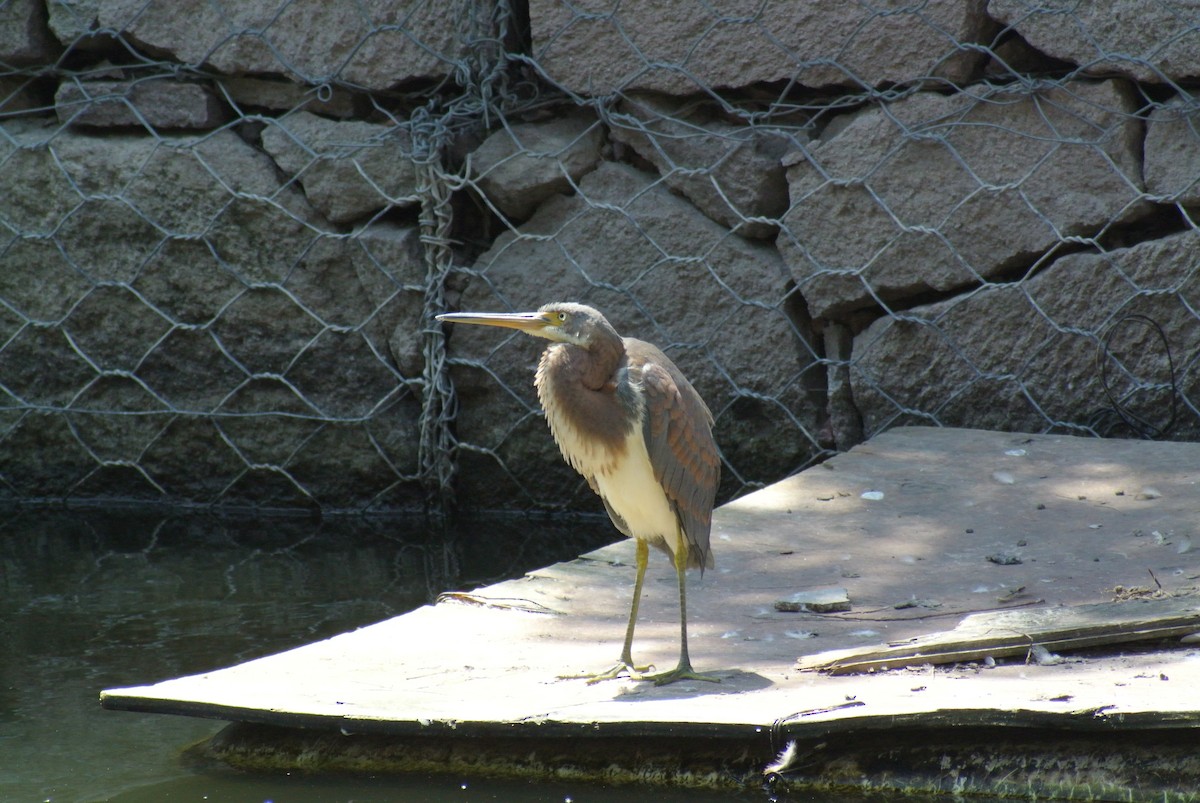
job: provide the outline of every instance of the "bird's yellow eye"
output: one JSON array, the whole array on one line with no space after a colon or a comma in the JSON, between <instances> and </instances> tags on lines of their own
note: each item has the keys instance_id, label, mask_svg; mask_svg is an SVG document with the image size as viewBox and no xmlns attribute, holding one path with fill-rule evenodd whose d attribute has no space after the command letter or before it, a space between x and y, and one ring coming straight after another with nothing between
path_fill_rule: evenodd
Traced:
<instances>
[{"instance_id":1,"label":"bird's yellow eye","mask_svg":"<svg viewBox=\"0 0 1200 803\"><path fill-rule=\"evenodd\" d=\"M561 324L566 322L567 316L567 312L560 311L556 313L557 320Z\"/></svg>"}]
</instances>

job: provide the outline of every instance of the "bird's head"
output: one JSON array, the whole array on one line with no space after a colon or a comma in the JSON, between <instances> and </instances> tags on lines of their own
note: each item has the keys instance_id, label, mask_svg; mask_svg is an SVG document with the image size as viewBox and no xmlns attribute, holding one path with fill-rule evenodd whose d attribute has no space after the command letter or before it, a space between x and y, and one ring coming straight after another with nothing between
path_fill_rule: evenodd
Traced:
<instances>
[{"instance_id":1,"label":"bird's head","mask_svg":"<svg viewBox=\"0 0 1200 803\"><path fill-rule=\"evenodd\" d=\"M558 342L569 343L586 348L599 339L619 338L612 327L600 312L586 305L569 302L552 302L541 307L535 312L513 313L449 313L436 316L439 321L501 327L518 329L528 334Z\"/></svg>"}]
</instances>

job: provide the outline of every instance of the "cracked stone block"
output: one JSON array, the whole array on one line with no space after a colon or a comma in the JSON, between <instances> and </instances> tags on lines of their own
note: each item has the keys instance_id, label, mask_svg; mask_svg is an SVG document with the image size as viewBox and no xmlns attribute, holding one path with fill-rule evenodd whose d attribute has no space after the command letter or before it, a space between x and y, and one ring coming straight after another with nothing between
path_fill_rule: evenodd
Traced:
<instances>
[{"instance_id":1,"label":"cracked stone block","mask_svg":"<svg viewBox=\"0 0 1200 803\"><path fill-rule=\"evenodd\" d=\"M982 41L988 22L982 0L928 0L917 5L895 1L867 4L820 0L805 2L774 0L734 9L719 4L591 2L583 6L563 0L530 0L534 59L555 84L584 96L603 96L620 91L649 90L681 95L766 82L790 80L807 87L847 86L866 87L936 78L962 83L982 60L982 55L958 45Z\"/></svg>"},{"instance_id":2,"label":"cracked stone block","mask_svg":"<svg viewBox=\"0 0 1200 803\"><path fill-rule=\"evenodd\" d=\"M1112 394L1149 421L1165 424L1171 405L1166 348L1149 320L1163 328L1177 363L1200 338L1200 325L1188 300L1200 293L1200 234L1191 231L1104 253L1077 253L1062 257L1031 278L1018 283L990 285L969 294L906 311L904 318L881 317L855 337L851 370L853 394L869 437L888 427L906 423L928 423L931 415L942 425L1037 433L1053 429L1086 432L1097 422L1116 420L1103 387L1101 343L1108 340L1107 367ZM1184 417L1171 437L1195 439L1200 428L1192 417ZM1180 390L1187 399L1197 394L1197 378L1182 373Z\"/></svg>"},{"instance_id":3,"label":"cracked stone block","mask_svg":"<svg viewBox=\"0 0 1200 803\"><path fill-rule=\"evenodd\" d=\"M333 223L345 223L367 216L389 206L411 206L419 202L417 195L418 173L412 158L411 142L406 132L388 125L356 121L334 121L304 111L291 114L267 127L262 134L263 146L285 173L297 181L312 204Z\"/></svg>"},{"instance_id":4,"label":"cracked stone block","mask_svg":"<svg viewBox=\"0 0 1200 803\"><path fill-rule=\"evenodd\" d=\"M792 201L777 242L815 318L832 318L933 293L955 292L1023 266L1072 235L1086 236L1112 224L1131 221L1149 210L1142 200L1141 121L1134 114L1139 104L1127 83L1118 80L1029 91L1017 85L973 87L951 96L922 93L836 119L816 142L784 158Z\"/></svg>"},{"instance_id":5,"label":"cracked stone block","mask_svg":"<svg viewBox=\"0 0 1200 803\"><path fill-rule=\"evenodd\" d=\"M246 0L218 5L207 0L51 0L50 26L63 43L73 42L82 35L111 28L135 46L185 64L232 75L279 76L314 85L332 82L356 85L368 90L387 90L402 82L439 80L451 75L458 60L464 55L463 36L494 37L493 3L445 2L431 0L397 3L386 0L298 0L281 4L278 0Z\"/></svg>"},{"instance_id":6,"label":"cracked stone block","mask_svg":"<svg viewBox=\"0 0 1200 803\"><path fill-rule=\"evenodd\" d=\"M518 221L526 220L539 205L553 194L571 194L573 184L598 164L604 131L593 115L584 112L539 122L517 123L494 131L471 155L471 169L479 188L508 219Z\"/></svg>"},{"instance_id":7,"label":"cracked stone block","mask_svg":"<svg viewBox=\"0 0 1200 803\"><path fill-rule=\"evenodd\" d=\"M987 10L991 17L1019 34L1035 48L1052 57L1077 65L1086 72L1107 76L1118 73L1143 81L1174 82L1200 76L1200 29L1196 24L1194 3L1177 4L1136 0L1094 0L1082 3L1049 3L1024 0L989 0Z\"/></svg>"},{"instance_id":8,"label":"cracked stone block","mask_svg":"<svg viewBox=\"0 0 1200 803\"><path fill-rule=\"evenodd\" d=\"M210 89L200 84L161 79L146 81L64 81L55 96L55 109L59 121L65 124L98 127L148 126L155 130L188 129L207 129L219 126L226 118L225 109Z\"/></svg>"},{"instance_id":9,"label":"cracked stone block","mask_svg":"<svg viewBox=\"0 0 1200 803\"><path fill-rule=\"evenodd\" d=\"M42 64L53 63L61 49L47 27L43 3L38 0L10 0L0 4L0 64Z\"/></svg>"},{"instance_id":10,"label":"cracked stone block","mask_svg":"<svg viewBox=\"0 0 1200 803\"><path fill-rule=\"evenodd\" d=\"M1193 101L1178 98L1153 110L1146 122L1145 153L1145 175L1147 192L1153 195L1165 196L1165 200L1186 204L1200 204L1200 107Z\"/></svg>"},{"instance_id":11,"label":"cracked stone block","mask_svg":"<svg viewBox=\"0 0 1200 803\"><path fill-rule=\"evenodd\" d=\"M788 187L782 160L797 135L806 141L808 136L765 128L734 125L688 109L687 105L670 98L640 93L623 100L619 108L625 117L611 129L611 138L632 148L638 155L654 165L670 188L681 194L707 216L747 238L762 239L775 236L778 228L774 223L788 208Z\"/></svg>"}]
</instances>

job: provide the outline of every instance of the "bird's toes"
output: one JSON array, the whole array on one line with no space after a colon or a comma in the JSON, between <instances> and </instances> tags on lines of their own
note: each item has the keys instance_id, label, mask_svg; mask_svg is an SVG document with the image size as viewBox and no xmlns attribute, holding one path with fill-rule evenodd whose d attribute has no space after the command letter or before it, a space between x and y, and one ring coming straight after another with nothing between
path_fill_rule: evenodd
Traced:
<instances>
[{"instance_id":1,"label":"bird's toes","mask_svg":"<svg viewBox=\"0 0 1200 803\"><path fill-rule=\"evenodd\" d=\"M560 675L558 679L584 679L589 686L600 682L624 677L634 680L644 679L646 672L654 669L654 665L636 665L623 661L618 661L608 668L597 672L583 673L572 675Z\"/></svg>"},{"instance_id":2,"label":"bird's toes","mask_svg":"<svg viewBox=\"0 0 1200 803\"><path fill-rule=\"evenodd\" d=\"M652 681L657 687L684 680L692 680L718 683L722 681L719 677L697 673L689 666L681 666L669 671L652 675L645 675L640 679Z\"/></svg>"}]
</instances>

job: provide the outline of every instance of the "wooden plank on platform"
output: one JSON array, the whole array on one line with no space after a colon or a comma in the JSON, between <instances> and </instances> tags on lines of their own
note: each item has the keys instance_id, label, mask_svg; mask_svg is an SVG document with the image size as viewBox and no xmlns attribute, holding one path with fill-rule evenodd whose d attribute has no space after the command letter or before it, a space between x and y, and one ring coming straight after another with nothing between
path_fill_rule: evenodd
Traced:
<instances>
[{"instance_id":1,"label":"wooden plank on platform","mask_svg":"<svg viewBox=\"0 0 1200 803\"><path fill-rule=\"evenodd\" d=\"M1200 632L1200 600L1193 597L1131 600L1083 605L970 614L953 630L915 637L904 642L828 652L801 657L795 666L802 670L819 670L834 674L848 674L893 669L910 666L945 664L1023 655L1027 663L1039 663L1037 648L1055 652L1182 637Z\"/></svg>"}]
</instances>

